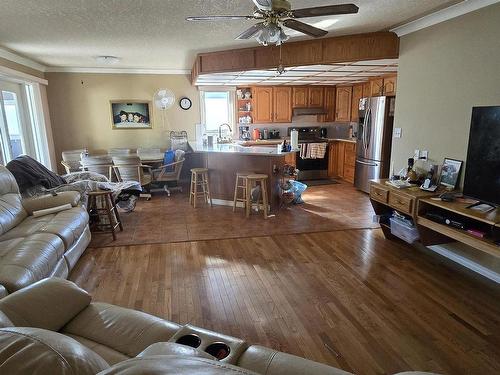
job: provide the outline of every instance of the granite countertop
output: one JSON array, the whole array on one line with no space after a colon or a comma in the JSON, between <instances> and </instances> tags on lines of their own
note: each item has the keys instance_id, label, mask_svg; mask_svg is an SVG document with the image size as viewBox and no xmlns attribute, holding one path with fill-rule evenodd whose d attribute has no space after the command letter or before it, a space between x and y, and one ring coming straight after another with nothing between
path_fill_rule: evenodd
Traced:
<instances>
[{"instance_id":1,"label":"granite countertop","mask_svg":"<svg viewBox=\"0 0 500 375\"><path fill-rule=\"evenodd\" d=\"M325 140L330 142L337 141L347 142L351 143L355 143L357 142L356 139L352 139L338 138L324 138Z\"/></svg>"},{"instance_id":2,"label":"granite countertop","mask_svg":"<svg viewBox=\"0 0 500 375\"><path fill-rule=\"evenodd\" d=\"M262 147L256 146L246 147L235 143L227 144L213 144L212 146L204 145L201 143L190 143L189 144L192 149L194 153L226 153L244 155L272 156L283 156L288 154L292 152L278 152L277 147L261 146Z\"/></svg>"}]
</instances>

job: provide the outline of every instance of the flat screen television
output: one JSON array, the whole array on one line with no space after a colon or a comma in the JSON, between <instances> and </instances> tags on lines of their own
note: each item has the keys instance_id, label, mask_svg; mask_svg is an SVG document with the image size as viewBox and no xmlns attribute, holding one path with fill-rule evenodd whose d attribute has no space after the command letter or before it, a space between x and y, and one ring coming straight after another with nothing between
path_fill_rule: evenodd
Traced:
<instances>
[{"instance_id":1,"label":"flat screen television","mask_svg":"<svg viewBox=\"0 0 500 375\"><path fill-rule=\"evenodd\" d=\"M472 111L472 117L470 131L464 183L464 195L477 199L483 202L496 205L500 205L500 106L490 106L486 107L474 107Z\"/></svg>"}]
</instances>

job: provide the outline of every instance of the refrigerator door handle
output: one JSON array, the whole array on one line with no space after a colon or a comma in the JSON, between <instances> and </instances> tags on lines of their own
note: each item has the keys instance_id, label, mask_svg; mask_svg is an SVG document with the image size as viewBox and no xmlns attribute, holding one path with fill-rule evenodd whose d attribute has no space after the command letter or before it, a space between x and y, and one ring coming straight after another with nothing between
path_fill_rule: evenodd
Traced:
<instances>
[{"instance_id":1,"label":"refrigerator door handle","mask_svg":"<svg viewBox=\"0 0 500 375\"><path fill-rule=\"evenodd\" d=\"M368 134L369 129L369 125L371 113L371 108L372 107L368 106L365 117L364 131L363 136L363 146L366 152L369 146L368 141L369 143L369 132Z\"/></svg>"},{"instance_id":2,"label":"refrigerator door handle","mask_svg":"<svg viewBox=\"0 0 500 375\"><path fill-rule=\"evenodd\" d=\"M369 166L373 166L374 167L379 165L376 163L371 163L358 160L355 161L360 164Z\"/></svg>"}]
</instances>

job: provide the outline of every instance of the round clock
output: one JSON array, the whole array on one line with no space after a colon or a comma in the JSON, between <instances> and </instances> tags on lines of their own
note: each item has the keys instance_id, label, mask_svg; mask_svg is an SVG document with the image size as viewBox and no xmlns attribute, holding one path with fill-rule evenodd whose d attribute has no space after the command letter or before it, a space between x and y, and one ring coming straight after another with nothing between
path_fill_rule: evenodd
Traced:
<instances>
[{"instance_id":1,"label":"round clock","mask_svg":"<svg viewBox=\"0 0 500 375\"><path fill-rule=\"evenodd\" d=\"M192 103L190 99L186 97L182 97L184 98L181 98L179 103L180 107L184 110L187 110L191 108L192 104Z\"/></svg>"}]
</instances>

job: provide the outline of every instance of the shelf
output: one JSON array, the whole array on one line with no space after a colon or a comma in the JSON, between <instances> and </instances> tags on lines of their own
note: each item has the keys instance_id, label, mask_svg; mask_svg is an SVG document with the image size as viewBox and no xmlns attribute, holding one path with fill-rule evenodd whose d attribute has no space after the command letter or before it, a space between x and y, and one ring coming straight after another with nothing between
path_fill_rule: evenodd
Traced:
<instances>
[{"instance_id":1,"label":"shelf","mask_svg":"<svg viewBox=\"0 0 500 375\"><path fill-rule=\"evenodd\" d=\"M433 221L421 216L417 216L417 224L426 228L428 228L445 236L468 245L481 251L500 258L500 247L494 244L492 240L476 237L470 234L465 231L442 224Z\"/></svg>"},{"instance_id":2,"label":"shelf","mask_svg":"<svg viewBox=\"0 0 500 375\"><path fill-rule=\"evenodd\" d=\"M476 220L486 224L494 226L500 224L500 209L496 209L486 213L481 212L477 211L467 208L471 203L449 202L444 202L440 200L426 199L421 199L420 202L421 204L425 204L437 207L444 210L460 215L464 216L470 219Z\"/></svg>"}]
</instances>

